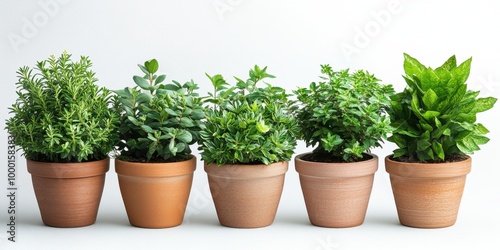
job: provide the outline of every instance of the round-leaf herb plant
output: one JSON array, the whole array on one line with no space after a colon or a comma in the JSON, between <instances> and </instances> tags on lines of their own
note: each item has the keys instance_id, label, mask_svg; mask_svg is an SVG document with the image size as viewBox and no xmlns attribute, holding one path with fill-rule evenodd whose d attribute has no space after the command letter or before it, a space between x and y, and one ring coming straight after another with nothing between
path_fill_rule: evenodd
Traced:
<instances>
[{"instance_id":1,"label":"round-leaf herb plant","mask_svg":"<svg viewBox=\"0 0 500 250\"><path fill-rule=\"evenodd\" d=\"M117 112L121 114L119 132L120 141L118 146L119 154L118 158L123 160L137 162L171 162L187 160L192 157L190 146L198 141L204 115L201 97L194 91L199 88L192 80L183 84L173 80L171 84L162 84L167 75L156 75L159 65L157 60L153 59L138 66L145 75L132 77L136 85L133 89L129 87L115 91L117 95L116 106Z\"/></svg>"},{"instance_id":2,"label":"round-leaf herb plant","mask_svg":"<svg viewBox=\"0 0 500 250\"><path fill-rule=\"evenodd\" d=\"M45 60L37 62L36 68L22 67L17 71L18 76L17 89L18 100L11 106L10 111L13 115L6 123L8 131L15 137L15 143L23 149L25 158L35 161L68 163L99 160L106 159L118 141L116 131L118 124L118 117L112 109L112 94L108 89L96 85L95 73L90 70L92 64L88 57L82 56L79 61L73 62L69 53L65 52L59 57L51 56Z\"/></svg>"},{"instance_id":3,"label":"round-leaf herb plant","mask_svg":"<svg viewBox=\"0 0 500 250\"><path fill-rule=\"evenodd\" d=\"M268 84L264 87L257 87L257 83L263 79L275 77L266 72L267 67L262 69L256 66L249 73L249 79L245 80L235 77L237 82L235 86L230 86L221 75L208 76L214 88L214 92L207 97L206 117L205 128L200 132L201 140L202 159L208 164L215 163L220 166L226 164L264 164L268 165L275 162L290 160L296 145L296 137L298 130L296 120L291 113L292 102L288 99L290 95L282 88Z\"/></svg>"},{"instance_id":4,"label":"round-leaf herb plant","mask_svg":"<svg viewBox=\"0 0 500 250\"><path fill-rule=\"evenodd\" d=\"M305 141L307 146L315 147L312 153L305 156L304 160L322 162L351 162L360 161L366 158L364 154L372 148L379 146L382 141L391 131L390 120L386 112L390 102L390 96L394 91L391 85L382 85L377 78L365 71L360 70L349 74L349 70L333 71L329 65L321 65L322 81L310 83L309 88L299 88L294 91L298 100L298 104L295 110L300 129L300 137Z\"/></svg>"},{"instance_id":5,"label":"round-leaf herb plant","mask_svg":"<svg viewBox=\"0 0 500 250\"><path fill-rule=\"evenodd\" d=\"M389 111L392 126L396 129L388 140L397 144L398 149L394 150L393 159L414 162L432 162L436 163L460 160L465 155L480 149L478 145L487 143L489 139L483 135L489 132L482 124L476 122L476 114L491 109L495 103L497 99L492 97L478 98L479 91L467 90L466 82L469 76L472 58L470 58L457 66L456 57L452 56L441 66L435 69L423 65L417 60L404 53L404 69L407 86L403 91L392 96L391 107Z\"/></svg>"}]
</instances>

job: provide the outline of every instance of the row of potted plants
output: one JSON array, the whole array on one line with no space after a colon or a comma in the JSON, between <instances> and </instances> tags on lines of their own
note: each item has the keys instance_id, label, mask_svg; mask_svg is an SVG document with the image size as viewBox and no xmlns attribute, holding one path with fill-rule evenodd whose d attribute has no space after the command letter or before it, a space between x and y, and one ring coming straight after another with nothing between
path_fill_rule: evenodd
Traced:
<instances>
[{"instance_id":1,"label":"row of potted plants","mask_svg":"<svg viewBox=\"0 0 500 250\"><path fill-rule=\"evenodd\" d=\"M144 76L133 76L135 86L113 91L98 86L88 57L72 62L70 54L65 52L60 56L38 62L35 68L21 67L18 72L18 99L10 109L13 116L7 120L6 127L24 152L43 221L47 226L74 227L90 225L95 222L111 154L115 159L115 167L123 200L130 223L137 227L160 228L176 226L182 224L197 161L190 147L198 143L219 221L224 226L244 228L261 227L272 224L280 201L285 175L299 138L315 149L311 152L298 155L294 158L311 224L325 227L348 227L360 225L364 221L375 173L378 167L378 157L369 151L387 139L398 146L393 155L385 157L385 166L390 177L399 218L402 225L426 228L451 226L455 223L467 173L471 167L471 154L488 141L486 128L476 121L476 114L491 109L496 101L494 97L478 98L479 91L467 90L466 81L470 73L471 58L458 65L454 55L438 68L426 67L409 55L404 55L404 76L407 86L401 93L395 93L391 85L384 85L368 71L333 70L329 65L321 65L322 79L306 88L300 87L289 94L282 88L261 81L275 77L267 73L267 68L254 67L246 80L235 77L236 84L231 85L220 75L207 75L213 86L213 92L202 98L197 92L198 86L193 81L164 83L166 76L157 73L160 65L154 59L138 65Z\"/></svg>"}]
</instances>

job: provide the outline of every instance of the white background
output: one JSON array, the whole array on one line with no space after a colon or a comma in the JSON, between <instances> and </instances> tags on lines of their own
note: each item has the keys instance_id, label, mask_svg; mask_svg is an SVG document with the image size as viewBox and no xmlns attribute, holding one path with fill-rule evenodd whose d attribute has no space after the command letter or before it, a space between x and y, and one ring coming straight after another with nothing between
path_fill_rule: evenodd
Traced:
<instances>
[{"instance_id":1,"label":"white background","mask_svg":"<svg viewBox=\"0 0 500 250\"><path fill-rule=\"evenodd\" d=\"M393 84L398 91L403 89L403 53L407 52L428 66L437 67L454 53L460 62L473 57L472 70L469 80L470 89L482 90L481 96L500 96L499 45L500 4L496 1L406 1L402 0L352 1L345 0L271 1L215 0L193 1L98 1L50 0L28 1L0 0L0 53L1 98L0 119L3 125L9 115L7 109L15 100L16 69L25 65L31 66L53 54L57 56L65 49L76 58L86 54L93 62L100 85L115 89L133 85L132 76L141 73L136 65L152 58L158 59L161 73L166 73L169 80L186 81L192 79L201 86L202 95L210 90L210 84L204 73L244 77L253 65L268 66L268 72L277 76L272 82L291 90L318 80L321 64L329 63L336 69L367 69L385 83ZM286 177L284 190L274 225L258 229L236 229L220 226L208 191L206 175L199 160L184 223L178 227L166 229L140 229L129 225L119 191L114 165L107 174L107 179L96 224L84 228L64 229L47 227L42 224L24 159L20 157L18 162L17 243L7 242L7 197L0 191L0 249L324 249L500 249L500 183L498 179L500 168L496 155L500 146L498 104L493 110L479 116L479 121L491 130L489 136L492 140L473 156L473 169L469 175L457 223L452 227L441 229L416 229L399 225L388 177L382 159L395 148L390 142L373 151L381 158L365 223L358 227L343 229L318 228L309 224L297 175L292 162ZM0 138L0 189L7 189L6 131L1 130ZM295 152L300 153L310 150L301 141Z\"/></svg>"}]
</instances>

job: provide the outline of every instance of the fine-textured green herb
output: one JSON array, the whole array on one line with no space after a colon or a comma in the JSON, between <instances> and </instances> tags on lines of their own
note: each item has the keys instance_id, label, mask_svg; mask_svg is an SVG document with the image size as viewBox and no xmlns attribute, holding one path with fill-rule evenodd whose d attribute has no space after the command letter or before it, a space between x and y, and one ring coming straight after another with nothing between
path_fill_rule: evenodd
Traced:
<instances>
[{"instance_id":1,"label":"fine-textured green herb","mask_svg":"<svg viewBox=\"0 0 500 250\"><path fill-rule=\"evenodd\" d=\"M173 80L171 84L162 84L166 77L165 75L156 75L159 66L157 60L153 59L138 66L146 75L133 77L136 86L132 88L127 87L122 90L115 91L118 96L116 103L117 112L121 114L119 132L120 142L118 148L120 152L119 158L128 161L151 162L169 162L186 160L191 157L191 150L189 146L197 142L199 138L199 132L203 126L202 121L204 114L201 99L195 91L198 87L192 80L183 84Z\"/></svg>"},{"instance_id":2,"label":"fine-textured green herb","mask_svg":"<svg viewBox=\"0 0 500 250\"><path fill-rule=\"evenodd\" d=\"M17 93L18 97L17 102L11 106L10 111L14 116L7 120L6 124L9 131L15 138L15 143L23 149L26 158L37 161L50 162L77 162L99 160L106 158L117 142L116 130L118 121L117 115L110 108L112 101L111 92L105 88L96 86L95 73L90 70L92 64L88 57L81 57L79 62L71 62L71 55L65 52L58 58L51 56L46 60L38 62L35 68L21 67L18 71Z\"/></svg>"},{"instance_id":3,"label":"fine-textured green herb","mask_svg":"<svg viewBox=\"0 0 500 250\"><path fill-rule=\"evenodd\" d=\"M390 109L391 123L396 129L388 141L396 143L399 148L394 151L394 158L406 157L409 161L432 162L438 162L447 161L455 155L471 154L475 151L480 149L478 145L487 143L489 139L483 135L489 132L482 124L476 122L476 114L491 109L496 101L494 97L478 98L479 91L473 91L467 90L466 82L470 72L471 58L458 65L455 56L450 57L443 65L435 69L423 65L411 56L404 54L404 67L407 86L404 91L393 96Z\"/></svg>"},{"instance_id":4,"label":"fine-textured green herb","mask_svg":"<svg viewBox=\"0 0 500 250\"><path fill-rule=\"evenodd\" d=\"M295 112L299 123L300 131L300 137L305 140L307 146L315 146L314 152L319 158L331 161L340 161L351 162L363 159L363 153L368 152L371 148L379 146L381 141L391 132L390 120L385 111L390 101L390 95L394 93L392 86L379 84L379 80L367 72L360 70L350 74L348 69L336 72L328 65L321 65L321 71L325 76L321 76L322 82L312 82L308 88L299 88L295 91L299 104Z\"/></svg>"},{"instance_id":5,"label":"fine-textured green herb","mask_svg":"<svg viewBox=\"0 0 500 250\"><path fill-rule=\"evenodd\" d=\"M257 83L262 79L275 77L266 72L267 67L261 69L257 65L249 73L249 79L245 81L235 77L237 84L231 88L221 75L208 76L213 84L214 92L206 100L209 104L206 108L206 120L205 127L201 132L201 142L202 158L208 165L214 162L218 165L229 164L270 164L276 162L290 160L296 145L296 135L298 131L296 120L291 114L292 102L288 100L289 94L282 88L267 84L263 88L257 87Z\"/></svg>"}]
</instances>

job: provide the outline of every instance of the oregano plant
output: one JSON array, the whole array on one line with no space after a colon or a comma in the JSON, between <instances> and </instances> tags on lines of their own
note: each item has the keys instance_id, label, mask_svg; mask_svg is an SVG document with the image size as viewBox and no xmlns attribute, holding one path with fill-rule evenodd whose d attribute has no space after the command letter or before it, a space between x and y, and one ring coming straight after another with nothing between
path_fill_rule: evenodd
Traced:
<instances>
[{"instance_id":1,"label":"oregano plant","mask_svg":"<svg viewBox=\"0 0 500 250\"><path fill-rule=\"evenodd\" d=\"M143 162L170 162L186 160L192 157L190 146L198 141L200 131L203 126L204 113L201 99L196 91L199 87L192 80L182 84L176 81L168 84L163 83L167 75L156 75L159 65L156 59L152 59L138 66L145 76L132 76L136 86L115 91L117 96L115 107L120 116L120 123L119 130L120 143L118 144L119 158L126 161Z\"/></svg>"},{"instance_id":2,"label":"oregano plant","mask_svg":"<svg viewBox=\"0 0 500 250\"><path fill-rule=\"evenodd\" d=\"M289 100L289 96L283 88L266 84L263 88L256 85L265 78L275 78L266 72L267 67L262 68L255 66L249 73L249 78L245 80L235 77L236 82L235 86L230 86L221 75L208 76L215 90L205 100L207 104L205 109L206 117L205 126L200 133L201 139L201 144L199 148L202 152L202 159L208 164L215 163L219 166L225 164L270 164L276 162L290 160L296 145L296 135L298 131L297 123L291 112L293 102Z\"/></svg>"},{"instance_id":3,"label":"oregano plant","mask_svg":"<svg viewBox=\"0 0 500 250\"><path fill-rule=\"evenodd\" d=\"M365 154L373 148L379 146L391 131L390 120L386 112L390 101L390 96L394 91L391 85L384 85L373 75L366 71L360 70L350 73L348 69L335 72L329 65L321 65L322 81L311 83L307 89L301 87L294 91L298 100L295 112L300 128L300 137L305 141L307 146L314 146L315 148L312 154L308 155L304 160L324 162L353 162L365 159Z\"/></svg>"},{"instance_id":4,"label":"oregano plant","mask_svg":"<svg viewBox=\"0 0 500 250\"><path fill-rule=\"evenodd\" d=\"M466 82L469 77L472 57L458 65L455 56L451 57L439 67L434 69L423 65L417 60L408 54L404 54L404 78L407 84L406 88L392 97L390 113L391 123L396 129L388 140L397 144L398 149L394 150L393 158L397 160L416 162L441 162L459 160L462 155L470 154L479 149L479 145L486 144L490 140L485 136L489 131L480 123L476 123L478 113L486 111L493 107L497 99L492 97L478 97L479 91L467 90Z\"/></svg>"},{"instance_id":5,"label":"oregano plant","mask_svg":"<svg viewBox=\"0 0 500 250\"><path fill-rule=\"evenodd\" d=\"M88 57L82 56L79 61L72 61L69 53L65 52L57 58L52 55L48 59L38 62L34 68L22 67L17 71L18 76L17 91L18 99L9 110L13 116L6 121L8 131L15 137L15 143L21 147L27 159L45 162L77 162L101 160L107 157L117 143L117 133L118 117L112 109L112 93L107 88L96 86L97 78L91 69L92 63Z\"/></svg>"}]
</instances>

